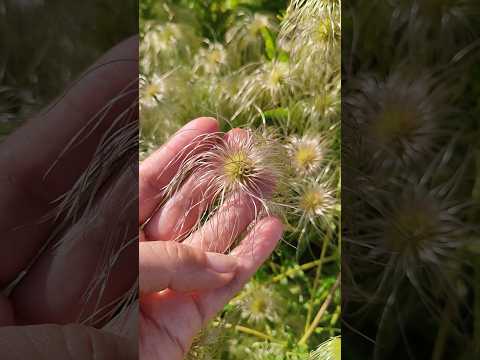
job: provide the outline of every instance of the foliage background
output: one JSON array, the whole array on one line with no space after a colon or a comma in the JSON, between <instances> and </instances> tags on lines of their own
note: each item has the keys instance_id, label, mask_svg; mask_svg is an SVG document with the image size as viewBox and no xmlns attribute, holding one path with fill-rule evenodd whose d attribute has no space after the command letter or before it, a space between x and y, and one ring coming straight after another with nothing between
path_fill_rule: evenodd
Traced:
<instances>
[{"instance_id":1,"label":"foliage background","mask_svg":"<svg viewBox=\"0 0 480 360\"><path fill-rule=\"evenodd\" d=\"M314 150L322 151L322 163L317 173L304 176L294 173L290 178L289 201L296 211L282 211L287 230L281 245L245 288L197 339L189 355L193 359L295 359L338 357L340 353L339 339L335 338L315 354L309 354L325 341L340 334L340 294L338 289L340 268L340 202L340 3L336 1L265 1L259 0L161 1L145 0L140 3L141 64L140 107L141 134L140 159L162 144L185 123L199 116L213 116L221 122L222 132L237 127L249 128L264 127L275 128L286 147L294 139L314 139ZM307 180L316 185L328 185L332 190L333 202L322 215L302 210L297 200L307 188L302 184ZM297 199L290 194L298 188ZM289 166L290 159L285 159L285 167Z\"/></svg>"}]
</instances>

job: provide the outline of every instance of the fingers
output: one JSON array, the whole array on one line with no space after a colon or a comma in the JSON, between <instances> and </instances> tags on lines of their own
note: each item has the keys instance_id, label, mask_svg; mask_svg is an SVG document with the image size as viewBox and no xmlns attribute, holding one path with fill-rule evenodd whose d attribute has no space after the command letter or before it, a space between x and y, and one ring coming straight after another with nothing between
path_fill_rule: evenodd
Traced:
<instances>
[{"instance_id":1,"label":"fingers","mask_svg":"<svg viewBox=\"0 0 480 360\"><path fill-rule=\"evenodd\" d=\"M223 253L229 249L240 235L254 219L255 215L258 210L258 202L245 194L239 194L229 198L211 218L208 222L207 222L198 230L189 237L184 243L196 247L200 248L206 251L211 251Z\"/></svg>"},{"instance_id":2,"label":"fingers","mask_svg":"<svg viewBox=\"0 0 480 360\"><path fill-rule=\"evenodd\" d=\"M192 293L193 294L171 291L165 291L140 298L140 333L145 335L141 344L142 353L147 352L153 354L151 359L165 356L165 359L181 359L190 346L193 338L203 325L217 313L244 285L260 266L270 255L280 239L282 232L282 225L279 220L270 217L262 220L248 235L234 252L238 262L235 278L224 286L217 289Z\"/></svg>"},{"instance_id":3,"label":"fingers","mask_svg":"<svg viewBox=\"0 0 480 360\"><path fill-rule=\"evenodd\" d=\"M133 341L138 342L139 338L138 330L139 320L139 301L137 300L131 304L127 307L123 308L122 311L118 312L116 316L107 323L102 329L103 330L119 336L127 338Z\"/></svg>"},{"instance_id":4,"label":"fingers","mask_svg":"<svg viewBox=\"0 0 480 360\"><path fill-rule=\"evenodd\" d=\"M139 262L140 292L144 294L161 291L167 288L172 290L185 292L190 291L198 291L214 289L224 286L233 279L237 264L235 258L229 256L213 253L206 253L199 249L188 246L184 244L175 242L153 241L139 243Z\"/></svg>"},{"instance_id":5,"label":"fingers","mask_svg":"<svg viewBox=\"0 0 480 360\"><path fill-rule=\"evenodd\" d=\"M277 245L283 233L283 224L276 218L272 217L268 217L261 220L232 252L231 255L236 257L239 264L236 273L235 279L226 286L198 295L197 302L204 315L204 320L210 319L227 304L230 299L245 285L263 263L271 254Z\"/></svg>"},{"instance_id":6,"label":"fingers","mask_svg":"<svg viewBox=\"0 0 480 360\"><path fill-rule=\"evenodd\" d=\"M179 191L170 198L162 208L155 213L144 228L146 237L150 240L159 241L181 241L191 230L199 220L203 212L212 199L212 194L208 192L208 181L202 181L199 182L197 176L193 176L183 185Z\"/></svg>"},{"instance_id":7,"label":"fingers","mask_svg":"<svg viewBox=\"0 0 480 360\"><path fill-rule=\"evenodd\" d=\"M0 347L2 351L2 360L47 359L109 360L113 359L124 360L133 360L138 359L137 341L131 341L116 335L79 325L68 325L64 326L52 325L38 325L36 326L8 327L0 328Z\"/></svg>"},{"instance_id":8,"label":"fingers","mask_svg":"<svg viewBox=\"0 0 480 360\"><path fill-rule=\"evenodd\" d=\"M201 144L197 143L193 143L195 139L201 143L198 137L205 134L214 133L218 131L218 124L216 120L212 118L202 117L192 121L185 126L167 143L141 163L139 173L139 199L140 203L139 216L139 221L141 225L151 216L162 200L160 194L178 170L178 167L188 154L195 153L195 151L201 151Z\"/></svg>"}]
</instances>

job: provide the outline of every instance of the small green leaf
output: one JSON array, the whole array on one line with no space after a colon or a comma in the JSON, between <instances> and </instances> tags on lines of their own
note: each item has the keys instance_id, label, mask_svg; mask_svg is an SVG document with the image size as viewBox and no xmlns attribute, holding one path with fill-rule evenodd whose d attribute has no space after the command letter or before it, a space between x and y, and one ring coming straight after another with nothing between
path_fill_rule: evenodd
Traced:
<instances>
[{"instance_id":1,"label":"small green leaf","mask_svg":"<svg viewBox=\"0 0 480 360\"><path fill-rule=\"evenodd\" d=\"M284 107L279 107L274 109L268 110L264 112L264 116L267 118L271 118L278 119L287 118L289 113L289 109Z\"/></svg>"},{"instance_id":2,"label":"small green leaf","mask_svg":"<svg viewBox=\"0 0 480 360\"><path fill-rule=\"evenodd\" d=\"M264 40L265 46L265 50L268 60L272 60L276 58L277 51L274 37L272 33L270 32L268 28L264 27L261 29L261 33Z\"/></svg>"}]
</instances>

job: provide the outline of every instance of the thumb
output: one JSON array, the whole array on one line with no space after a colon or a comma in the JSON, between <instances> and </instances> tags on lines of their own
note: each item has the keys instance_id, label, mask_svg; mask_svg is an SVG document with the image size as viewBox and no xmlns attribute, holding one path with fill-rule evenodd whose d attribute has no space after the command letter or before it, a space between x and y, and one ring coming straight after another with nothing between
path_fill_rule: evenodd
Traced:
<instances>
[{"instance_id":1,"label":"thumb","mask_svg":"<svg viewBox=\"0 0 480 360\"><path fill-rule=\"evenodd\" d=\"M145 293L157 292L167 288L178 291L195 291L215 289L223 286L230 282L234 277L237 264L236 258L229 256L211 252L205 252L198 248L179 243L172 241L144 241L139 243L139 284L140 292Z\"/></svg>"},{"instance_id":2,"label":"thumb","mask_svg":"<svg viewBox=\"0 0 480 360\"><path fill-rule=\"evenodd\" d=\"M45 359L66 359L99 360L135 360L139 357L136 342L90 327L76 324L64 325L65 326L47 324L46 325L18 326L4 327L0 328L0 349L2 349L2 360Z\"/></svg>"}]
</instances>

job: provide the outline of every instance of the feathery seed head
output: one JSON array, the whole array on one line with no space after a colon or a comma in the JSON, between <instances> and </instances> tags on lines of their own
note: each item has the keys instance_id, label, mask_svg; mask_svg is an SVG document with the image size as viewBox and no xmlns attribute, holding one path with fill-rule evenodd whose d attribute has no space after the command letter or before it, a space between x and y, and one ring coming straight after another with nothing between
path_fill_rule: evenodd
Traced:
<instances>
[{"instance_id":1,"label":"feathery seed head","mask_svg":"<svg viewBox=\"0 0 480 360\"><path fill-rule=\"evenodd\" d=\"M324 217L328 214L335 204L335 199L333 195L333 191L328 188L322 184L311 184L305 187L300 195L299 200L299 207L305 215L313 218L317 216Z\"/></svg>"},{"instance_id":2,"label":"feathery seed head","mask_svg":"<svg viewBox=\"0 0 480 360\"><path fill-rule=\"evenodd\" d=\"M256 324L260 323L266 320L275 321L279 316L279 303L273 288L253 282L249 282L244 289L245 297L238 301L237 304L241 311L241 317L248 320L250 322Z\"/></svg>"},{"instance_id":3,"label":"feathery seed head","mask_svg":"<svg viewBox=\"0 0 480 360\"><path fill-rule=\"evenodd\" d=\"M292 137L289 145L287 145L289 154L295 171L299 172L301 174L311 174L318 170L322 162L325 158L326 151L326 142L318 137L310 135L306 135L301 138L297 136Z\"/></svg>"},{"instance_id":4,"label":"feathery seed head","mask_svg":"<svg viewBox=\"0 0 480 360\"><path fill-rule=\"evenodd\" d=\"M223 45L218 43L213 43L207 42L208 48L201 48L195 56L193 70L195 73L199 73L203 75L209 75L218 74L227 63L227 54L225 49Z\"/></svg>"},{"instance_id":5,"label":"feathery seed head","mask_svg":"<svg viewBox=\"0 0 480 360\"><path fill-rule=\"evenodd\" d=\"M233 53L230 54L232 62L239 66L248 62L257 61L261 59L264 54L264 40L262 36L262 30L276 31L277 25L272 15L266 14L254 13L246 11L240 11L237 18L232 27L229 28L225 35L226 41Z\"/></svg>"},{"instance_id":6,"label":"feathery seed head","mask_svg":"<svg viewBox=\"0 0 480 360\"><path fill-rule=\"evenodd\" d=\"M446 92L436 84L434 79L427 74L408 75L402 71L394 72L385 79L381 80L374 76L361 76L353 89L352 94L347 96L346 103L348 116L353 122L361 135L366 157L376 168L391 169L418 164L436 152L444 136L446 124L445 120L451 113Z\"/></svg>"},{"instance_id":7,"label":"feathery seed head","mask_svg":"<svg viewBox=\"0 0 480 360\"><path fill-rule=\"evenodd\" d=\"M285 169L283 148L271 133L257 131L235 129L226 134L220 133L201 136L192 144L183 150L182 153L193 153L200 149L205 150L192 155L181 164L179 172L165 189L166 197L172 197L189 178L196 178L192 193L201 193L203 199L208 199L208 204L205 204L205 216L200 216L193 230L197 229L214 215L224 204L239 201L247 207L254 224L262 214L270 214L280 195L280 185L283 181Z\"/></svg>"},{"instance_id":8,"label":"feathery seed head","mask_svg":"<svg viewBox=\"0 0 480 360\"><path fill-rule=\"evenodd\" d=\"M166 87L164 82L164 78L155 74L148 80L142 77L140 83L140 107L151 108L156 107L161 100L165 97Z\"/></svg>"},{"instance_id":9,"label":"feathery seed head","mask_svg":"<svg viewBox=\"0 0 480 360\"><path fill-rule=\"evenodd\" d=\"M332 223L338 202L336 192L332 186L335 176L329 172L326 167L314 178L308 177L300 179L292 179L291 187L291 194L289 198L289 203L291 206L291 213L297 216L295 232L303 234L310 225L317 233L323 234ZM305 240L301 238L297 239L301 242Z\"/></svg>"},{"instance_id":10,"label":"feathery seed head","mask_svg":"<svg viewBox=\"0 0 480 360\"><path fill-rule=\"evenodd\" d=\"M289 63L278 61L264 63L251 74L246 74L238 91L232 100L238 105L238 109L234 117L243 112L251 110L256 106L267 108L272 108L281 104L288 98L294 83Z\"/></svg>"}]
</instances>

